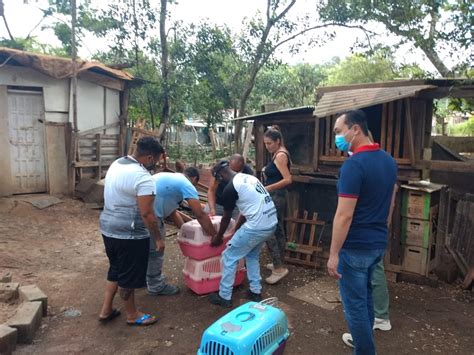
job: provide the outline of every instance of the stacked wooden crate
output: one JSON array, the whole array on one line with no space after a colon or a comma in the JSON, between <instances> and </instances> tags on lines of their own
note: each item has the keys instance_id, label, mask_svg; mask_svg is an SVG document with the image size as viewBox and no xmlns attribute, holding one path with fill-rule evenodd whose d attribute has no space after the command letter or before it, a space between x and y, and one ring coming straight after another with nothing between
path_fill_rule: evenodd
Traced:
<instances>
[{"instance_id":1,"label":"stacked wooden crate","mask_svg":"<svg viewBox=\"0 0 474 355\"><path fill-rule=\"evenodd\" d=\"M426 276L435 268L437 263L436 244L437 223L440 191L442 186L428 183L421 185L402 185L401 228L401 242L404 250L402 266L402 271L415 273Z\"/></svg>"}]
</instances>

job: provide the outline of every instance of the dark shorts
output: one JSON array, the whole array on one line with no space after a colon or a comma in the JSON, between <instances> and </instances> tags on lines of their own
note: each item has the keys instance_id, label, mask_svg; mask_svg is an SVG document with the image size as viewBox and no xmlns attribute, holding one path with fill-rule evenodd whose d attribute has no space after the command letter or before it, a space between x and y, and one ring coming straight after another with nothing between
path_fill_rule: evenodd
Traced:
<instances>
[{"instance_id":1,"label":"dark shorts","mask_svg":"<svg viewBox=\"0 0 474 355\"><path fill-rule=\"evenodd\" d=\"M107 281L117 282L119 287L131 289L146 287L146 275L148 262L149 248L149 238L141 239L124 239L110 238L103 235L103 237L106 253L108 257L110 265L107 276Z\"/></svg>"}]
</instances>

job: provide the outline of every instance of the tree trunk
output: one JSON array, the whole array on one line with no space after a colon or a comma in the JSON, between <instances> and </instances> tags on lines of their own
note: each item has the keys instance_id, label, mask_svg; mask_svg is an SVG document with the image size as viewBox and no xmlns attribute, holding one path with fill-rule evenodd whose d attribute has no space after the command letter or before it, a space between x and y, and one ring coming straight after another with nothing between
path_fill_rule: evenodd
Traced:
<instances>
[{"instance_id":1,"label":"tree trunk","mask_svg":"<svg viewBox=\"0 0 474 355\"><path fill-rule=\"evenodd\" d=\"M161 56L161 69L163 84L163 102L162 113L158 133L160 136L160 141L163 142L165 137L167 123L168 125L170 111L169 94L169 56L167 39L166 32L166 27L167 5L168 0L161 0L160 15L160 34Z\"/></svg>"},{"instance_id":2,"label":"tree trunk","mask_svg":"<svg viewBox=\"0 0 474 355\"><path fill-rule=\"evenodd\" d=\"M452 77L453 75L452 71L448 69L444 63L443 63L435 49L430 46L422 44L417 44L418 47L422 50L433 65L436 69L442 76L443 77L447 78L448 77Z\"/></svg>"}]
</instances>

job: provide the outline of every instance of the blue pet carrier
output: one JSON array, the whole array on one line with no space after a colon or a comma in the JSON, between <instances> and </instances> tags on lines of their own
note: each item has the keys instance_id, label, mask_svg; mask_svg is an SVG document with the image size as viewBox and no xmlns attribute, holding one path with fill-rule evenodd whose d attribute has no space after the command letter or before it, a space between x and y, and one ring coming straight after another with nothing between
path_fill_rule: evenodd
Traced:
<instances>
[{"instance_id":1,"label":"blue pet carrier","mask_svg":"<svg viewBox=\"0 0 474 355\"><path fill-rule=\"evenodd\" d=\"M259 303L253 302L249 302L233 310L212 324L204 333L201 342L200 348L197 353L199 355L256 355L283 354L287 339L289 334L286 314L280 309L274 306L276 299L268 299Z\"/></svg>"}]
</instances>

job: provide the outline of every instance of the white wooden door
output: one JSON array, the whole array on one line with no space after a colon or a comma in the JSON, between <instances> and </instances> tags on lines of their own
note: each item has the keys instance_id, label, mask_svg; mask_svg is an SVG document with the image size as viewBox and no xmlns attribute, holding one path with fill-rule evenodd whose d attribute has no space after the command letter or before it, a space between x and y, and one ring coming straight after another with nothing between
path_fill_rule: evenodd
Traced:
<instances>
[{"instance_id":1,"label":"white wooden door","mask_svg":"<svg viewBox=\"0 0 474 355\"><path fill-rule=\"evenodd\" d=\"M42 93L14 91L8 91L8 100L9 134L12 179L14 188L13 194L42 192L46 192L46 175L44 145L44 125L39 120L44 118L43 99Z\"/></svg>"}]
</instances>

